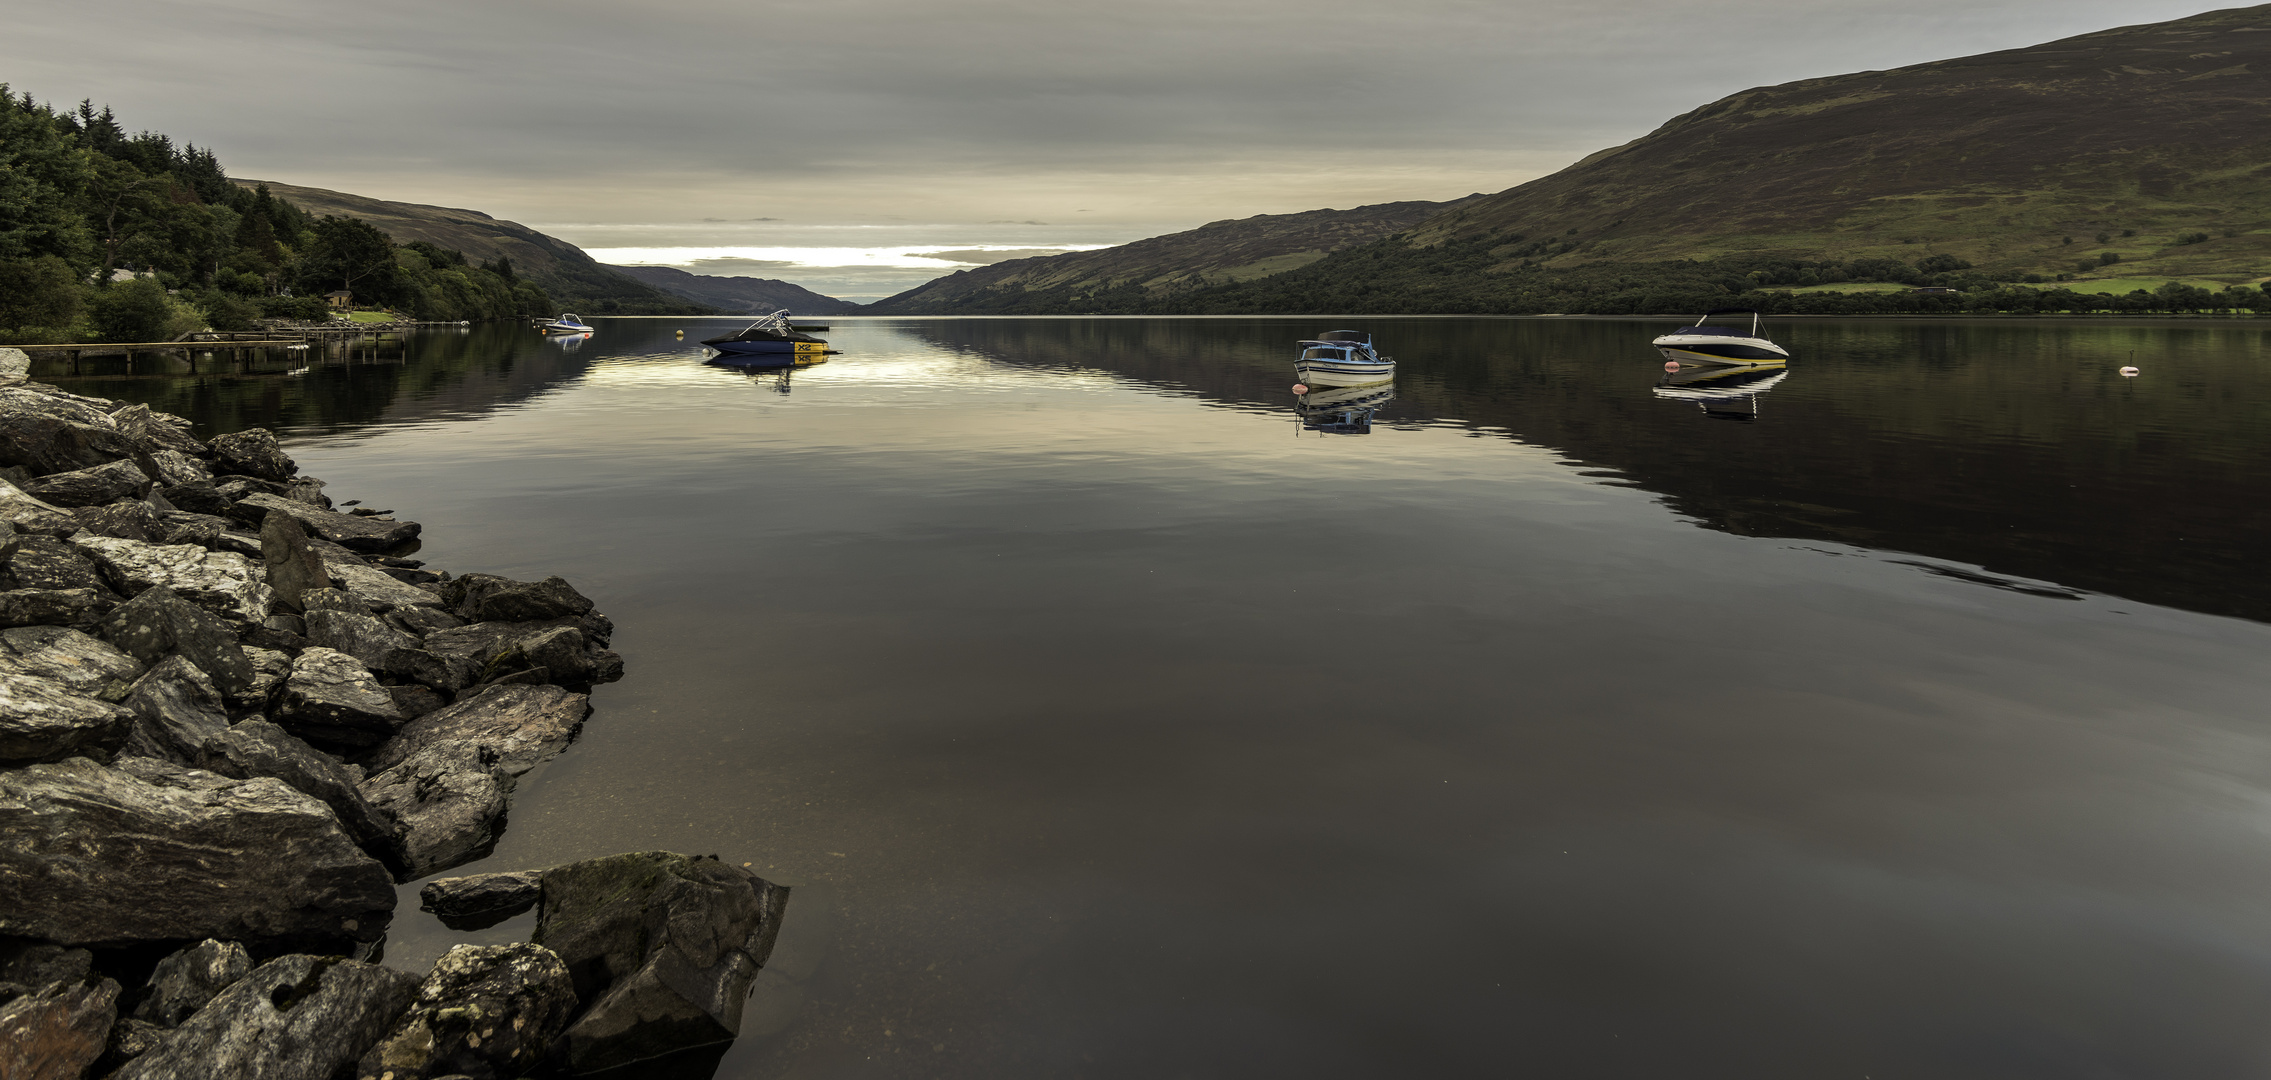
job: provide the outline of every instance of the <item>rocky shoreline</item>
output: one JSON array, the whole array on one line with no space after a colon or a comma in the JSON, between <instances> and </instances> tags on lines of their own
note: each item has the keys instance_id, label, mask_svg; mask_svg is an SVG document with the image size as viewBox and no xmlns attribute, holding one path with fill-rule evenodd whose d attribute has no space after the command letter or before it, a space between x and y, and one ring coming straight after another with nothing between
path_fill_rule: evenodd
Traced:
<instances>
[{"instance_id":1,"label":"rocky shoreline","mask_svg":"<svg viewBox=\"0 0 2271 1080\"><path fill-rule=\"evenodd\" d=\"M421 527L383 510L334 502L260 429L199 440L183 419L31 382L24 352L0 348L0 763L0 1077L40 1079L238 1077L395 1080L696 1070L736 1037L744 998L771 950L789 891L714 857L635 852L533 871L435 879L420 891L425 908L454 929L482 928L534 908L537 928L525 944L455 947L423 978L375 964L396 904L396 886L485 857L497 841L517 777L568 748L590 712L591 687L622 676L610 621L567 582L434 572L412 557Z\"/></svg>"}]
</instances>

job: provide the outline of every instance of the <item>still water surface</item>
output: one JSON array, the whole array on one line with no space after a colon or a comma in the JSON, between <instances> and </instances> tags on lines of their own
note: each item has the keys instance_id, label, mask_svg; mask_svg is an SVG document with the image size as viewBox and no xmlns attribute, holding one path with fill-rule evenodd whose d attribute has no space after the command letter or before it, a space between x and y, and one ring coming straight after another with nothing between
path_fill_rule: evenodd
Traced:
<instances>
[{"instance_id":1,"label":"still water surface","mask_svg":"<svg viewBox=\"0 0 2271 1080\"><path fill-rule=\"evenodd\" d=\"M1326 327L1310 320L838 320L832 361L785 378L704 367L690 345L717 323L616 320L573 350L501 326L413 341L408 361L265 375L59 379L74 390L150 401L216 430L271 424L333 492L421 520L434 567L570 578L616 620L629 675L603 689L578 747L525 779L491 870L653 847L722 855L796 887L785 934L720 1077L1425 1075L1910 1077L2231 1077L2271 1069L2271 580L2260 569L2271 508L2271 344L2252 324L1810 322L1776 328L1797 361L1757 396L1702 398L1665 386L1647 321L1361 319L1402 364L1393 399L1303 424L1289 395L1291 342ZM525 934L526 922L455 936L418 912L409 886L387 959L416 970L453 942Z\"/></svg>"}]
</instances>

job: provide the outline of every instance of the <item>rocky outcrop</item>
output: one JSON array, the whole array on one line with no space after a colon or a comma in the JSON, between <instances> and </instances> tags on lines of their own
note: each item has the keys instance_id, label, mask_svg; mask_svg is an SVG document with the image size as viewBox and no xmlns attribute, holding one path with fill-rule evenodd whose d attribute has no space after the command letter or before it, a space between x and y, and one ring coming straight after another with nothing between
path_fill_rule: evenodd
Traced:
<instances>
[{"instance_id":1,"label":"rocky outcrop","mask_svg":"<svg viewBox=\"0 0 2271 1080\"><path fill-rule=\"evenodd\" d=\"M355 552L382 553L399 547L418 536L421 526L415 522L396 521L338 513L279 495L258 492L233 503L232 515L250 525L259 525L270 511L284 512L302 523L311 534Z\"/></svg>"},{"instance_id":2,"label":"rocky outcrop","mask_svg":"<svg viewBox=\"0 0 2271 1080\"><path fill-rule=\"evenodd\" d=\"M105 755L124 741L133 722L133 714L123 707L77 693L56 680L28 674L0 674L0 762L45 761L76 754L96 753Z\"/></svg>"},{"instance_id":3,"label":"rocky outcrop","mask_svg":"<svg viewBox=\"0 0 2271 1080\"><path fill-rule=\"evenodd\" d=\"M345 653L322 647L310 647L295 658L273 714L277 725L310 742L346 747L377 746L391 737L406 722L393 699L362 664Z\"/></svg>"},{"instance_id":4,"label":"rocky outcrop","mask_svg":"<svg viewBox=\"0 0 2271 1080\"><path fill-rule=\"evenodd\" d=\"M99 567L114 587L129 597L161 585L236 627L258 623L269 614L272 592L262 580L261 568L245 556L187 545L155 545L123 539L82 534L72 539L73 545Z\"/></svg>"},{"instance_id":5,"label":"rocky outcrop","mask_svg":"<svg viewBox=\"0 0 2271 1080\"><path fill-rule=\"evenodd\" d=\"M571 1071L585 1073L736 1038L747 992L771 950L789 891L716 859L648 851L585 861L543 871L539 924L533 940L551 949L566 963L584 1009L555 1044L554 1058Z\"/></svg>"},{"instance_id":6,"label":"rocky outcrop","mask_svg":"<svg viewBox=\"0 0 2271 1080\"><path fill-rule=\"evenodd\" d=\"M499 946L457 945L439 960L396 1025L359 1062L355 1075L361 1080L426 1080L447 1076L520 1078L537 1065L578 1005L565 965L549 950L531 943Z\"/></svg>"},{"instance_id":7,"label":"rocky outcrop","mask_svg":"<svg viewBox=\"0 0 2271 1080\"><path fill-rule=\"evenodd\" d=\"M130 457L134 448L131 439L119 431L106 413L64 397L20 386L0 389L0 466L20 466L36 476L102 465Z\"/></svg>"},{"instance_id":8,"label":"rocky outcrop","mask_svg":"<svg viewBox=\"0 0 2271 1080\"><path fill-rule=\"evenodd\" d=\"M391 914L395 898L390 874L348 838L329 808L273 779L235 780L150 759L125 758L115 768L77 758L0 772L0 931L76 946L212 938L251 942L376 940Z\"/></svg>"},{"instance_id":9,"label":"rocky outcrop","mask_svg":"<svg viewBox=\"0 0 2271 1080\"><path fill-rule=\"evenodd\" d=\"M421 909L432 913L452 929L469 930L482 929L530 910L541 896L541 876L534 872L507 872L470 875L429 881L420 891Z\"/></svg>"},{"instance_id":10,"label":"rocky outcrop","mask_svg":"<svg viewBox=\"0 0 2271 1080\"><path fill-rule=\"evenodd\" d=\"M330 1080L364 1055L390 1028L415 997L420 981L416 976L339 957L287 955L261 965L222 992L148 1052L134 1059L115 1075L116 1080L211 1080L222 1077L252 1080Z\"/></svg>"},{"instance_id":11,"label":"rocky outcrop","mask_svg":"<svg viewBox=\"0 0 2271 1080\"><path fill-rule=\"evenodd\" d=\"M133 1018L165 1028L175 1028L252 970L251 957L241 944L208 939L161 959L149 978L141 1000L133 1010Z\"/></svg>"}]
</instances>

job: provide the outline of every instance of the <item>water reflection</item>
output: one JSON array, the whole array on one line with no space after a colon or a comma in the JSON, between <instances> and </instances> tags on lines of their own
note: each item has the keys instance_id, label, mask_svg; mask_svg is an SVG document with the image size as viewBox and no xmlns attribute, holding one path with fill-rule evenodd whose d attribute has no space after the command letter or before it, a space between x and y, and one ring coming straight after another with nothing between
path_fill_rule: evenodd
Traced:
<instances>
[{"instance_id":1,"label":"water reflection","mask_svg":"<svg viewBox=\"0 0 2271 1080\"><path fill-rule=\"evenodd\" d=\"M569 333L549 334L545 335L545 340L549 343L570 352L580 349L593 335L592 330L578 333Z\"/></svg>"},{"instance_id":2,"label":"water reflection","mask_svg":"<svg viewBox=\"0 0 2271 1080\"><path fill-rule=\"evenodd\" d=\"M1753 365L1690 367L1666 373L1652 391L1657 398L1694 402L1707 418L1755 423L1759 415L1759 398L1788 377L1786 364L1757 364Z\"/></svg>"},{"instance_id":3,"label":"water reflection","mask_svg":"<svg viewBox=\"0 0 2271 1080\"><path fill-rule=\"evenodd\" d=\"M764 385L778 393L785 395L791 393L793 376L796 371L826 363L825 356L810 355L802 356L777 355L759 358L763 362L751 362L752 356L729 356L713 357L702 362L706 365L740 373L754 383Z\"/></svg>"},{"instance_id":4,"label":"water reflection","mask_svg":"<svg viewBox=\"0 0 2271 1080\"><path fill-rule=\"evenodd\" d=\"M1297 398L1295 412L1303 430L1329 434L1370 434L1375 413L1395 398L1394 385L1390 384L1356 387L1345 387L1311 392Z\"/></svg>"}]
</instances>

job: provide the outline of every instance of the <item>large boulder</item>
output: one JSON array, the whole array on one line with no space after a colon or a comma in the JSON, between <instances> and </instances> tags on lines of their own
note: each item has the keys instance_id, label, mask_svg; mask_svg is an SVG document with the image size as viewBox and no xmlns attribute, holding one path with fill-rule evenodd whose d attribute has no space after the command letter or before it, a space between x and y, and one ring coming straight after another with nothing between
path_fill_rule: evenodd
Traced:
<instances>
[{"instance_id":1,"label":"large boulder","mask_svg":"<svg viewBox=\"0 0 2271 1080\"><path fill-rule=\"evenodd\" d=\"M75 693L110 702L123 700L146 668L144 664L107 643L73 629L51 626L0 629L0 673L32 675L53 679Z\"/></svg>"},{"instance_id":2,"label":"large boulder","mask_svg":"<svg viewBox=\"0 0 2271 1080\"><path fill-rule=\"evenodd\" d=\"M0 479L0 527L12 526L19 531L67 537L80 527L77 519L66 510L36 498L5 479Z\"/></svg>"},{"instance_id":3,"label":"large boulder","mask_svg":"<svg viewBox=\"0 0 2271 1080\"><path fill-rule=\"evenodd\" d=\"M72 511L86 533L152 543L168 543L172 532L163 523L161 513L149 502L139 499L125 499L96 506L82 506Z\"/></svg>"},{"instance_id":4,"label":"large boulder","mask_svg":"<svg viewBox=\"0 0 2271 1080\"><path fill-rule=\"evenodd\" d=\"M334 649L354 657L371 671L407 678L441 688L451 688L448 670L442 660L423 650L420 641L374 615L344 611L310 609L304 617L305 636L312 645Z\"/></svg>"},{"instance_id":5,"label":"large boulder","mask_svg":"<svg viewBox=\"0 0 2271 1080\"><path fill-rule=\"evenodd\" d=\"M420 987L416 998L385 1037L361 1058L356 1071L357 1080L427 1080L447 1076L520 1078L537 1065L576 1008L577 1000L565 966L555 954L539 945L521 943L498 946L456 945L440 959Z\"/></svg>"},{"instance_id":6,"label":"large boulder","mask_svg":"<svg viewBox=\"0 0 2271 1080\"><path fill-rule=\"evenodd\" d=\"M0 1005L0 1076L12 1080L80 1080L102 1054L115 1019L119 985L110 979L91 979L50 985Z\"/></svg>"},{"instance_id":7,"label":"large boulder","mask_svg":"<svg viewBox=\"0 0 2271 1080\"><path fill-rule=\"evenodd\" d=\"M488 855L500 837L514 782L514 775L497 765L495 750L484 746L451 745L427 748L372 773L360 787L371 803L399 820L408 829L403 841L406 878L423 877Z\"/></svg>"},{"instance_id":8,"label":"large boulder","mask_svg":"<svg viewBox=\"0 0 2271 1080\"><path fill-rule=\"evenodd\" d=\"M282 450L275 436L265 429L255 428L217 436L208 445L214 457L215 471L221 474L248 476L276 483L287 482L297 471L297 465Z\"/></svg>"},{"instance_id":9,"label":"large boulder","mask_svg":"<svg viewBox=\"0 0 2271 1080\"><path fill-rule=\"evenodd\" d=\"M281 728L314 743L345 747L373 747L390 739L406 720L387 691L356 658L330 648L310 647L295 658L272 717Z\"/></svg>"},{"instance_id":10,"label":"large boulder","mask_svg":"<svg viewBox=\"0 0 2271 1080\"><path fill-rule=\"evenodd\" d=\"M371 755L364 764L374 772L387 769L421 753L451 751L472 754L477 746L494 763L516 777L564 751L592 711L587 695L570 692L556 686L498 686L474 697L413 720Z\"/></svg>"},{"instance_id":11,"label":"large boulder","mask_svg":"<svg viewBox=\"0 0 2271 1080\"><path fill-rule=\"evenodd\" d=\"M36 476L97 466L128 457L134 448L132 439L118 430L108 413L67 397L22 387L0 388L0 465L23 467Z\"/></svg>"},{"instance_id":12,"label":"large boulder","mask_svg":"<svg viewBox=\"0 0 2271 1080\"><path fill-rule=\"evenodd\" d=\"M65 589L19 589L0 591L0 627L51 626L91 627L116 604L115 594L85 588Z\"/></svg>"},{"instance_id":13,"label":"large boulder","mask_svg":"<svg viewBox=\"0 0 2271 1080\"><path fill-rule=\"evenodd\" d=\"M148 463L156 468L156 479L163 488L186 484L210 484L213 479L209 466L198 458L172 449L163 449L148 455Z\"/></svg>"},{"instance_id":14,"label":"large boulder","mask_svg":"<svg viewBox=\"0 0 2271 1080\"><path fill-rule=\"evenodd\" d=\"M408 871L407 828L391 813L371 802L362 789L363 775L276 726L260 719L247 719L206 739L200 748L196 766L218 774L240 779L269 776L327 805L357 844L399 874Z\"/></svg>"},{"instance_id":15,"label":"large boulder","mask_svg":"<svg viewBox=\"0 0 2271 1080\"><path fill-rule=\"evenodd\" d=\"M456 578L445 587L444 596L453 611L470 622L523 622L580 616L593 610L594 604L561 578L554 576L538 582L523 582L495 575L475 573Z\"/></svg>"},{"instance_id":16,"label":"large boulder","mask_svg":"<svg viewBox=\"0 0 2271 1080\"><path fill-rule=\"evenodd\" d=\"M168 655L180 655L205 673L224 694L240 693L251 685L256 672L229 625L199 606L192 604L165 586L153 586L105 615L97 628L103 639L146 664L154 664Z\"/></svg>"},{"instance_id":17,"label":"large boulder","mask_svg":"<svg viewBox=\"0 0 2271 1080\"><path fill-rule=\"evenodd\" d=\"M180 655L167 656L140 679L122 705L135 714L135 725L121 753L163 760L186 766L197 766L206 741L230 730L225 702L204 673Z\"/></svg>"},{"instance_id":18,"label":"large boulder","mask_svg":"<svg viewBox=\"0 0 2271 1080\"><path fill-rule=\"evenodd\" d=\"M192 481L158 488L158 493L179 511L201 515L218 517L227 515L235 500L219 490L217 484L211 481Z\"/></svg>"},{"instance_id":19,"label":"large boulder","mask_svg":"<svg viewBox=\"0 0 2271 1080\"><path fill-rule=\"evenodd\" d=\"M604 648L600 640L584 628L594 617L586 616L543 621L478 623L431 632L424 640L425 648L448 665L457 682L453 689L466 688L519 672L534 672L534 682L584 687L621 678L623 664L620 656Z\"/></svg>"},{"instance_id":20,"label":"large boulder","mask_svg":"<svg viewBox=\"0 0 2271 1080\"><path fill-rule=\"evenodd\" d=\"M124 539L81 534L71 540L75 548L102 569L109 581L125 595L137 595L150 588L162 585L234 626L258 624L268 615L273 591L264 583L260 566L242 555L189 545L155 545Z\"/></svg>"},{"instance_id":21,"label":"large boulder","mask_svg":"<svg viewBox=\"0 0 2271 1080\"><path fill-rule=\"evenodd\" d=\"M253 943L372 941L380 936L396 902L392 879L385 867L359 849L327 806L273 779L235 780L146 758L123 758L115 768L75 758L0 772L0 934L20 934L72 945L120 945L211 937Z\"/></svg>"},{"instance_id":22,"label":"large boulder","mask_svg":"<svg viewBox=\"0 0 2271 1080\"><path fill-rule=\"evenodd\" d=\"M585 861L543 871L539 923L532 940L553 950L567 965L584 1010L555 1044L555 1058L572 1072L585 1073L736 1038L747 992L771 950L789 891L718 859L647 851Z\"/></svg>"},{"instance_id":23,"label":"large boulder","mask_svg":"<svg viewBox=\"0 0 2271 1080\"><path fill-rule=\"evenodd\" d=\"M388 1031L416 996L420 980L415 975L335 956L288 955L266 962L227 988L152 1049L127 1064L112 1080L330 1080L355 1062Z\"/></svg>"},{"instance_id":24,"label":"large boulder","mask_svg":"<svg viewBox=\"0 0 2271 1080\"><path fill-rule=\"evenodd\" d=\"M280 495L264 493L247 495L232 506L231 515L250 525L259 525L270 511L282 511L297 519L315 536L356 552L383 553L416 538L422 528L418 523L386 520L338 513Z\"/></svg>"},{"instance_id":25,"label":"large boulder","mask_svg":"<svg viewBox=\"0 0 2271 1080\"><path fill-rule=\"evenodd\" d=\"M0 584L10 589L34 589L47 590L90 589L107 596L115 596L115 592L94 562L66 541L43 535L19 536L0 548Z\"/></svg>"},{"instance_id":26,"label":"large boulder","mask_svg":"<svg viewBox=\"0 0 2271 1080\"><path fill-rule=\"evenodd\" d=\"M541 875L535 872L500 872L435 879L424 884L420 891L421 908L432 913L452 929L467 930L482 929L529 910L539 901L541 893Z\"/></svg>"},{"instance_id":27,"label":"large boulder","mask_svg":"<svg viewBox=\"0 0 2271 1080\"><path fill-rule=\"evenodd\" d=\"M132 460L120 460L89 468L45 474L34 479L25 489L28 494L51 505L68 508L92 506L128 498L139 499L150 492L153 480Z\"/></svg>"},{"instance_id":28,"label":"large boulder","mask_svg":"<svg viewBox=\"0 0 2271 1080\"><path fill-rule=\"evenodd\" d=\"M302 596L308 590L332 588L333 582L321 558L308 544L305 528L289 514L271 509L261 525L260 541L266 582L275 592L275 601L290 611L302 611Z\"/></svg>"},{"instance_id":29,"label":"large boulder","mask_svg":"<svg viewBox=\"0 0 2271 1080\"><path fill-rule=\"evenodd\" d=\"M331 577L372 611L383 614L415 607L438 607L443 603L439 596L393 577L350 554L325 553L324 565Z\"/></svg>"},{"instance_id":30,"label":"large boulder","mask_svg":"<svg viewBox=\"0 0 2271 1080\"><path fill-rule=\"evenodd\" d=\"M180 417L152 410L146 404L132 404L109 414L113 425L135 443L139 449L161 459L169 454L193 460L209 453L207 447L194 436L190 422ZM200 473L207 472L201 462L198 467Z\"/></svg>"},{"instance_id":31,"label":"large boulder","mask_svg":"<svg viewBox=\"0 0 2271 1080\"><path fill-rule=\"evenodd\" d=\"M166 1028L177 1027L253 969L250 955L241 944L209 939L171 954L159 962L148 980L141 999L132 1012L134 1018Z\"/></svg>"},{"instance_id":32,"label":"large boulder","mask_svg":"<svg viewBox=\"0 0 2271 1080\"><path fill-rule=\"evenodd\" d=\"M0 348L0 387L13 387L22 385L29 380L30 358L28 353L19 348Z\"/></svg>"},{"instance_id":33,"label":"large boulder","mask_svg":"<svg viewBox=\"0 0 2271 1080\"><path fill-rule=\"evenodd\" d=\"M84 753L106 754L118 747L125 739L134 721L132 712L117 705L75 692L56 680L27 674L0 673L0 762L44 761Z\"/></svg>"}]
</instances>

